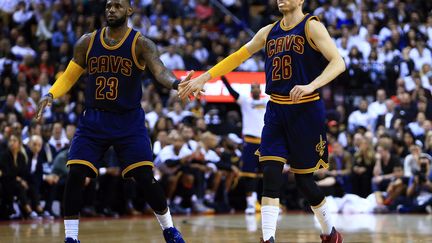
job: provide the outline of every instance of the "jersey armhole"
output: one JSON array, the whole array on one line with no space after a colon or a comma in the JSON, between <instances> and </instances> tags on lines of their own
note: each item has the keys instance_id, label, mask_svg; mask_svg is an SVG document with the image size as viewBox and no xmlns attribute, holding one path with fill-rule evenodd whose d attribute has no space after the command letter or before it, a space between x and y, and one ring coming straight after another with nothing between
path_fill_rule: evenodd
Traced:
<instances>
[{"instance_id":1,"label":"jersey armhole","mask_svg":"<svg viewBox=\"0 0 432 243\"><path fill-rule=\"evenodd\" d=\"M309 44L315 51L320 52L318 48L310 37L309 30L309 22L310 20L314 20L314 19L318 21L319 22L320 22L319 18L316 16L312 16L308 18L305 24L305 34L307 41Z\"/></svg>"},{"instance_id":2,"label":"jersey armhole","mask_svg":"<svg viewBox=\"0 0 432 243\"><path fill-rule=\"evenodd\" d=\"M91 35L91 37L88 48L87 47L86 57L85 61L87 65L88 56L92 48L96 34L97 31L93 31Z\"/></svg>"},{"instance_id":3,"label":"jersey armhole","mask_svg":"<svg viewBox=\"0 0 432 243\"><path fill-rule=\"evenodd\" d=\"M136 44L137 40L140 35L140 32L137 31L133 40L131 50L132 55L133 59L133 60L135 64L140 70L144 70L145 69L145 65L141 65L138 61L138 59L136 55Z\"/></svg>"},{"instance_id":4,"label":"jersey armhole","mask_svg":"<svg viewBox=\"0 0 432 243\"><path fill-rule=\"evenodd\" d=\"M275 22L271 24L271 27L268 33L267 32L267 36L265 38L265 43L267 43L268 39L268 37L277 23L282 20L277 20L279 21L275 21Z\"/></svg>"}]
</instances>

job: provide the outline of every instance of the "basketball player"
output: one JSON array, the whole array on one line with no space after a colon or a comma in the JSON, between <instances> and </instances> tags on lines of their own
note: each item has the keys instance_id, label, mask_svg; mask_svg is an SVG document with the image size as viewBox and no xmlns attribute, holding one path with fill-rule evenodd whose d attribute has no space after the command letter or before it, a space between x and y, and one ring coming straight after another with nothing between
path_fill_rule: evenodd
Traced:
<instances>
[{"instance_id":1,"label":"basketball player","mask_svg":"<svg viewBox=\"0 0 432 243\"><path fill-rule=\"evenodd\" d=\"M247 206L245 210L245 214L255 214L255 204L257 199L256 190L256 180L258 169L258 158L254 153L259 149L261 133L264 124L264 120L265 108L269 98L261 98L261 89L258 83L251 84L251 97L240 94L234 90L228 81L225 76L220 77L230 93L239 105L242 113L242 132L244 139L244 145L242 153L242 176L245 183L246 199Z\"/></svg>"},{"instance_id":2,"label":"basketball player","mask_svg":"<svg viewBox=\"0 0 432 243\"><path fill-rule=\"evenodd\" d=\"M334 79L345 70L345 65L324 25L320 23L317 17L302 13L302 7L304 0L278 0L278 7L283 16L281 20L260 29L250 42L226 58L202 75L179 85L179 94L182 99L192 93L197 94L201 91L206 81L229 72L265 46L266 93L270 96L270 101L267 106L261 138L260 153L259 161L263 163L263 194L261 211L263 238L264 242L274 242L279 207L279 194L282 181L281 175L284 163L290 162L291 170L295 174L296 182L299 189L307 199L320 223L322 230L321 238L323 242L342 242L342 235L335 230L329 213L323 192L318 188L313 178L313 172L321 168L328 168L327 159L328 155L325 128L325 116L324 105L317 90Z\"/></svg>"},{"instance_id":3,"label":"basketball player","mask_svg":"<svg viewBox=\"0 0 432 243\"><path fill-rule=\"evenodd\" d=\"M75 44L73 58L65 71L54 84L47 95L40 102L37 114L37 120L41 116L43 109L55 99L65 94L79 78L87 67L88 76L85 93L85 110L80 119L78 128L72 141L68 157L69 172L66 184L64 198L65 234L67 243L79 242L78 237L79 213L82 202L82 193L86 177L94 177L98 175L98 164L107 148L113 146L122 164L122 174L124 178L133 178L142 188L141 192L153 210L163 230L164 239L168 242L184 242L180 233L173 225L172 220L161 185L154 179L151 144L145 125L144 113L140 103L142 95L140 74L147 65L158 81L168 88L178 89L179 80L160 61L156 45L152 42L127 26L127 18L132 15L133 11L129 0L107 0L105 11L108 27L97 30L90 34L83 35Z\"/></svg>"}]
</instances>

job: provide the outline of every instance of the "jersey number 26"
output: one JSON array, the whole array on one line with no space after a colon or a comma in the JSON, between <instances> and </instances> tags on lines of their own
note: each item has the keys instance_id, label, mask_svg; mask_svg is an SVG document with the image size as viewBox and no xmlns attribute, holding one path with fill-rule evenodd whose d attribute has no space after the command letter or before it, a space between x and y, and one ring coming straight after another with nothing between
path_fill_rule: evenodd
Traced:
<instances>
[{"instance_id":1,"label":"jersey number 26","mask_svg":"<svg viewBox=\"0 0 432 243\"><path fill-rule=\"evenodd\" d=\"M278 56L274 57L272 64L273 68L272 73L272 81L278 81L282 79L285 80L290 79L292 75L291 59L291 55L285 55L281 57Z\"/></svg>"}]
</instances>

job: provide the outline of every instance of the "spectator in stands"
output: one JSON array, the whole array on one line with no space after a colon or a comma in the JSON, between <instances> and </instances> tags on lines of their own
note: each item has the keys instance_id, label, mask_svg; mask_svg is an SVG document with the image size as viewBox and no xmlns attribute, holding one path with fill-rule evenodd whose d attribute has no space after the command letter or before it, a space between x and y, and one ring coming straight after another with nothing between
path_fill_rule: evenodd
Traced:
<instances>
[{"instance_id":1,"label":"spectator in stands","mask_svg":"<svg viewBox=\"0 0 432 243\"><path fill-rule=\"evenodd\" d=\"M56 152L58 152L64 148L69 144L69 141L65 135L63 128L61 123L55 123L53 126L52 131L52 135L50 139L49 140L49 144L55 148L56 150Z\"/></svg>"},{"instance_id":2,"label":"spectator in stands","mask_svg":"<svg viewBox=\"0 0 432 243\"><path fill-rule=\"evenodd\" d=\"M18 197L19 204L23 210L23 217L34 219L38 217L37 213L31 207L27 194L29 187L29 183L26 179L28 178L26 157L21 151L21 140L19 134L11 134L8 139L8 149L1 155L0 164L0 171L2 172L1 181L5 203L10 215L14 211L12 205L14 201L14 197ZM19 212L16 213L13 217L18 217Z\"/></svg>"},{"instance_id":3,"label":"spectator in stands","mask_svg":"<svg viewBox=\"0 0 432 243\"><path fill-rule=\"evenodd\" d=\"M421 156L419 159L420 170L412 176L410 177L409 184L407 191L407 195L408 199L403 205L398 206L398 212L402 213L415 212L419 213L427 211L428 213L432 213L432 174L430 169L431 163L430 157Z\"/></svg>"},{"instance_id":4,"label":"spectator in stands","mask_svg":"<svg viewBox=\"0 0 432 243\"><path fill-rule=\"evenodd\" d=\"M160 57L161 60L168 69L175 70L182 70L186 67L185 66L184 62L181 56L177 53L176 54L175 46L173 45L169 45L171 46L168 46L167 52L163 53Z\"/></svg>"},{"instance_id":5,"label":"spectator in stands","mask_svg":"<svg viewBox=\"0 0 432 243\"><path fill-rule=\"evenodd\" d=\"M25 56L29 56L36 57L36 53L35 50L28 46L24 37L25 36L19 36L16 42L16 45L13 46L11 50L11 52L15 57L18 60L23 60Z\"/></svg>"},{"instance_id":6,"label":"spectator in stands","mask_svg":"<svg viewBox=\"0 0 432 243\"><path fill-rule=\"evenodd\" d=\"M381 141L377 146L377 152L375 155L375 165L373 170L372 187L373 191L384 191L387 187L390 182L395 176L394 169L395 165L400 164L400 159L395 156L391 151L391 144L386 141Z\"/></svg>"},{"instance_id":7,"label":"spectator in stands","mask_svg":"<svg viewBox=\"0 0 432 243\"><path fill-rule=\"evenodd\" d=\"M368 107L368 103L366 99L362 99L359 105L359 109L351 113L351 114L348 119L348 129L350 132L354 132L357 128L362 127L366 128L371 129L371 127L372 115L367 112Z\"/></svg>"}]
</instances>

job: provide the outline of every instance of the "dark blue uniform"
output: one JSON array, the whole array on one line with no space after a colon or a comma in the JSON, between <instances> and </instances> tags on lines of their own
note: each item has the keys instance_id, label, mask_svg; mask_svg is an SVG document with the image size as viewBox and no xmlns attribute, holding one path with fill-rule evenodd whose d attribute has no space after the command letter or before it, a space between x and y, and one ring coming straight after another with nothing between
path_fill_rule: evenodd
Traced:
<instances>
[{"instance_id":1,"label":"dark blue uniform","mask_svg":"<svg viewBox=\"0 0 432 243\"><path fill-rule=\"evenodd\" d=\"M311 83L316 77L320 75L328 63L308 35L307 22L318 17L307 14L300 22L291 28L284 27L281 21L276 22L268 35L265 48L266 56L265 68L266 74L266 93L270 96L264 120L265 124L262 133L260 150L260 162L271 160L290 163L291 171L295 173L310 173L320 168L328 168L327 161L328 154L325 127L325 109L318 92L304 96L298 101L294 103L288 94L295 85L305 85Z\"/></svg>"},{"instance_id":2,"label":"dark blue uniform","mask_svg":"<svg viewBox=\"0 0 432 243\"><path fill-rule=\"evenodd\" d=\"M98 165L107 149L113 146L119 158L123 170L122 175L137 167L145 165L153 166L151 145L145 124L145 115L140 103L142 95L140 74L144 68L137 60L135 53L136 40L140 34L130 28L120 42L114 46L109 46L102 40L106 28L93 32L86 58L87 70L88 75L86 83L85 97L86 107L80 119L76 133L72 141L67 164L83 164L91 167L97 176L98 172Z\"/></svg>"}]
</instances>

